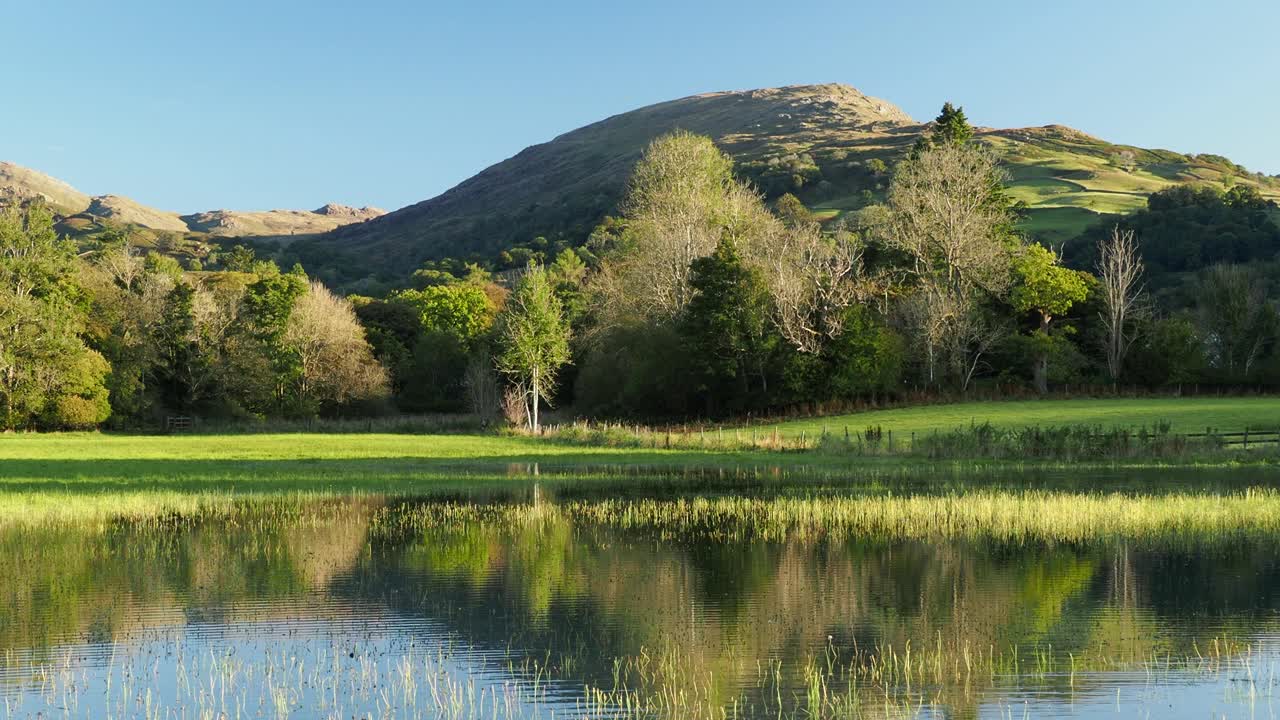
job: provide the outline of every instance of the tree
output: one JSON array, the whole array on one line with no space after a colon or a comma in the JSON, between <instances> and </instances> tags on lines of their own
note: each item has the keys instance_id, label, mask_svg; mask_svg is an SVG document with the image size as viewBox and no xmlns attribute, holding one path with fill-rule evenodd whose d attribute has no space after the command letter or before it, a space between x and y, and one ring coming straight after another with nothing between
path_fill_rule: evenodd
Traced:
<instances>
[{"instance_id":1,"label":"tree","mask_svg":"<svg viewBox=\"0 0 1280 720\"><path fill-rule=\"evenodd\" d=\"M12 206L0 212L0 426L6 429L33 427L89 427L105 420L111 414L105 382L109 367L101 355L87 348L80 336L85 324L85 308L77 279L74 247L54 231L52 211L37 201L23 210Z\"/></svg>"},{"instance_id":2,"label":"tree","mask_svg":"<svg viewBox=\"0 0 1280 720\"><path fill-rule=\"evenodd\" d=\"M269 368L272 399L276 409L287 413L306 412L305 408L291 407L292 391L302 370L295 349L285 339L296 302L307 292L307 277L299 271L283 274L276 271L260 275L256 281L247 287L244 301L246 329L256 344L256 349Z\"/></svg>"},{"instance_id":3,"label":"tree","mask_svg":"<svg viewBox=\"0 0 1280 720\"><path fill-rule=\"evenodd\" d=\"M815 222L813 215L803 203L791 193L785 193L775 203L775 213L788 228L799 228Z\"/></svg>"},{"instance_id":4,"label":"tree","mask_svg":"<svg viewBox=\"0 0 1280 720\"><path fill-rule=\"evenodd\" d=\"M1224 193L1223 200L1226 205L1236 210L1251 211L1265 211L1275 206L1273 202L1264 198L1256 186L1250 185L1235 185Z\"/></svg>"},{"instance_id":5,"label":"tree","mask_svg":"<svg viewBox=\"0 0 1280 720\"><path fill-rule=\"evenodd\" d=\"M815 224L796 226L774 236L758 250L758 262L764 269L763 276L769 289L774 321L780 334L799 352L821 354L824 345L840 335L843 329L844 310L863 299L874 289L874 283L863 276L864 244L852 233L841 229L830 236L824 235Z\"/></svg>"},{"instance_id":6,"label":"tree","mask_svg":"<svg viewBox=\"0 0 1280 720\"><path fill-rule=\"evenodd\" d=\"M548 268L553 287L562 304L566 319L571 326L576 326L588 313L588 298L585 288L588 275L588 268L576 251L572 249L565 249L558 254L554 262Z\"/></svg>"},{"instance_id":7,"label":"tree","mask_svg":"<svg viewBox=\"0 0 1280 720\"><path fill-rule=\"evenodd\" d=\"M1226 382L1240 382L1248 379L1269 346L1273 343L1280 328L1280 319L1268 300L1266 284L1253 269L1237 265L1214 265L1206 273L1197 292L1200 332L1205 341L1209 363Z\"/></svg>"},{"instance_id":8,"label":"tree","mask_svg":"<svg viewBox=\"0 0 1280 720\"><path fill-rule=\"evenodd\" d=\"M419 312L422 332L448 334L464 345L468 345L491 328L497 309L481 285L465 282L455 282L450 284L432 285L420 290L406 290L393 295L392 299L410 306Z\"/></svg>"},{"instance_id":9,"label":"tree","mask_svg":"<svg viewBox=\"0 0 1280 720\"><path fill-rule=\"evenodd\" d=\"M888 248L906 255L907 271L915 283L913 297L905 308L905 315L922 344L926 381L931 385L936 382L945 339L953 337L956 326L972 315L983 296L1001 296L1009 285L1011 249L1017 242L1011 231L1014 221L1013 207L1002 191L1003 175L994 156L987 150L971 145L948 143L926 148L898 164L889 192L889 213L878 232ZM960 367L970 363L951 363Z\"/></svg>"},{"instance_id":10,"label":"tree","mask_svg":"<svg viewBox=\"0 0 1280 720\"><path fill-rule=\"evenodd\" d=\"M1038 244L1030 244L1024 248L1014 265L1021 282L1013 290L1011 301L1018 312L1033 312L1038 316L1039 326L1034 337L1040 346L1036 353L1034 376L1037 391L1042 394L1047 393L1050 325L1055 317L1067 313L1074 304L1084 301L1088 295L1087 274L1061 267L1057 254Z\"/></svg>"},{"instance_id":11,"label":"tree","mask_svg":"<svg viewBox=\"0 0 1280 720\"><path fill-rule=\"evenodd\" d=\"M1206 364L1204 345L1195 325L1190 319L1183 317L1160 318L1147 323L1133 347L1133 361L1126 371L1125 375L1140 383L1151 387L1178 386L1196 381Z\"/></svg>"},{"instance_id":12,"label":"tree","mask_svg":"<svg viewBox=\"0 0 1280 720\"><path fill-rule=\"evenodd\" d=\"M965 144L973 137L973 128L968 122L962 107L956 107L950 102L946 102L939 115L935 119L932 131L932 139L934 143L939 145L950 144Z\"/></svg>"},{"instance_id":13,"label":"tree","mask_svg":"<svg viewBox=\"0 0 1280 720\"><path fill-rule=\"evenodd\" d=\"M730 240L723 238L710 256L694 260L691 269L691 283L694 293L681 319L680 332L686 344L698 394L702 396L708 415L716 415L728 408L739 409L748 403L754 389L767 394L768 386L765 364L768 353L768 293L759 272L745 263Z\"/></svg>"},{"instance_id":14,"label":"tree","mask_svg":"<svg viewBox=\"0 0 1280 720\"><path fill-rule=\"evenodd\" d=\"M962 314L956 315L947 327L947 333L941 339L941 344L950 360L962 393L967 393L975 377L982 370L989 368L988 356L1011 334L1007 324L997 317L987 308L974 305Z\"/></svg>"},{"instance_id":15,"label":"tree","mask_svg":"<svg viewBox=\"0 0 1280 720\"><path fill-rule=\"evenodd\" d=\"M223 255L222 264L225 269L229 271L246 273L253 272L256 261L256 254L252 249L243 245L235 245L230 252Z\"/></svg>"},{"instance_id":16,"label":"tree","mask_svg":"<svg viewBox=\"0 0 1280 720\"><path fill-rule=\"evenodd\" d=\"M354 404L376 402L387 395L388 381L386 372L374 357L350 302L336 296L319 282L311 281L304 294L300 295L289 317L282 341L297 361L296 384L292 391L298 406L316 411L337 411Z\"/></svg>"},{"instance_id":17,"label":"tree","mask_svg":"<svg viewBox=\"0 0 1280 720\"><path fill-rule=\"evenodd\" d=\"M1007 231L1014 222L1012 208L997 197L1004 177L997 160L989 151L978 147L949 144L930 149L917 158L904 160L897 168L889 193L891 220L886 239L889 245L906 253L914 264L914 274L942 279L949 287L966 290L976 288L998 293L1008 284L1011 238Z\"/></svg>"},{"instance_id":18,"label":"tree","mask_svg":"<svg viewBox=\"0 0 1280 720\"><path fill-rule=\"evenodd\" d=\"M1144 264L1153 276L1164 273L1198 271L1216 263L1246 263L1272 260L1280 250L1280 230L1266 201L1260 197L1252 186L1238 185L1224 195L1214 187L1177 185L1149 195L1147 208L1126 216L1118 221L1122 230L1131 230L1142 239ZM1099 259L1092 256L1100 242L1105 242L1117 221L1096 224L1074 241L1071 256L1091 266Z\"/></svg>"},{"instance_id":19,"label":"tree","mask_svg":"<svg viewBox=\"0 0 1280 720\"><path fill-rule=\"evenodd\" d=\"M563 316L561 304L552 287L547 271L540 266L530 265L498 319L497 332L499 353L495 359L498 370L510 378L526 399L528 427L535 433L540 432L539 405L541 401L549 400L556 387L557 375L570 356L569 347L570 329Z\"/></svg>"},{"instance_id":20,"label":"tree","mask_svg":"<svg viewBox=\"0 0 1280 720\"><path fill-rule=\"evenodd\" d=\"M139 424L152 419L158 402L163 404L162 392L155 382L162 363L161 338L167 326L163 316L167 298L178 280L169 268L161 268L136 254L127 234L121 233L102 242L98 250L88 255L79 267L79 280L89 304L83 336L90 347L102 354L110 366L107 383L114 424Z\"/></svg>"},{"instance_id":21,"label":"tree","mask_svg":"<svg viewBox=\"0 0 1280 720\"><path fill-rule=\"evenodd\" d=\"M597 277L596 286L602 297L605 324L615 324L622 318L631 317L654 322L670 322L678 318L692 295L689 279L691 261L712 253L733 211L731 204L746 208L746 191L733 180L731 159L708 138L680 131L657 138L649 145L633 173L622 206L627 228ZM761 221L772 217L761 207L756 214Z\"/></svg>"},{"instance_id":22,"label":"tree","mask_svg":"<svg viewBox=\"0 0 1280 720\"><path fill-rule=\"evenodd\" d=\"M830 384L828 392L835 397L853 398L892 390L898 385L902 369L902 352L901 341L869 307L854 305L842 310L841 332L826 349L825 356L830 369Z\"/></svg>"},{"instance_id":23,"label":"tree","mask_svg":"<svg viewBox=\"0 0 1280 720\"><path fill-rule=\"evenodd\" d=\"M198 342L195 315L195 288L185 283L180 283L174 287L166 299L159 331L159 360L155 371L165 407L182 412L190 412L201 398L203 381L207 376L211 358L203 353Z\"/></svg>"},{"instance_id":24,"label":"tree","mask_svg":"<svg viewBox=\"0 0 1280 720\"><path fill-rule=\"evenodd\" d=\"M1103 309L1099 313L1104 333L1104 348L1109 376L1115 384L1121 376L1125 357L1136 336L1135 324L1143 310L1141 281L1143 266L1132 230L1122 230L1116 225L1108 239L1099 242L1097 273L1100 283L1100 297Z\"/></svg>"}]
</instances>

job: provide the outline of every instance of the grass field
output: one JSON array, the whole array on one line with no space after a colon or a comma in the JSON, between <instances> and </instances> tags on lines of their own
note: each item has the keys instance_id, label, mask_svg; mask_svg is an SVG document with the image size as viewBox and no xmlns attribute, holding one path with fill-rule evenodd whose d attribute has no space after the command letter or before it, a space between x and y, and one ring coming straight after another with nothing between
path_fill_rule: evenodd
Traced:
<instances>
[{"instance_id":1,"label":"grass field","mask_svg":"<svg viewBox=\"0 0 1280 720\"><path fill-rule=\"evenodd\" d=\"M1280 427L1280 398L1196 398L1178 399L1059 400L969 403L884 410L767 425L752 431L725 431L723 444L715 443L719 430L682 436L667 450L665 433L650 433L645 444L659 447L609 446L574 440L488 434L425 435L362 433L321 433L153 436L86 433L0 436L0 524L20 514L59 515L154 513L157 507L175 510L248 493L393 494L458 493L522 491L537 482L549 487L642 487L678 484L684 489L732 490L811 478L848 487L929 478L1002 474L1031 481L1031 473L1069 466L1051 461L1023 462L1019 456L1001 461L965 456L942 461L888 454L865 456L834 447L813 449L824 429L834 435L875 426L895 433L900 449L909 444L911 433L943 432L978 422L1010 427L1089 424L1105 427L1134 427L1167 421L1180 433L1209 427L1227 430ZM1275 462L1275 452L1233 453L1211 457L1143 458L1070 464L1069 468L1215 467ZM810 449L797 451L794 441L786 452L745 445L750 434L772 434L775 426L782 437L808 436ZM743 445L730 444L740 433Z\"/></svg>"},{"instance_id":2,"label":"grass field","mask_svg":"<svg viewBox=\"0 0 1280 720\"><path fill-rule=\"evenodd\" d=\"M903 438L911 433L944 432L975 423L989 422L993 425L1007 427L1063 425L1099 425L1107 427L1132 427L1151 426L1158 422L1169 422L1176 433L1202 432L1209 427L1224 431L1238 431L1247 428L1272 431L1280 429L1280 397L1224 397L1220 398L1153 398L1129 399L1030 400L944 404L874 411L786 422L777 426L783 435L794 437L802 432L812 435L823 431L843 433L845 425L854 433L876 425Z\"/></svg>"}]
</instances>

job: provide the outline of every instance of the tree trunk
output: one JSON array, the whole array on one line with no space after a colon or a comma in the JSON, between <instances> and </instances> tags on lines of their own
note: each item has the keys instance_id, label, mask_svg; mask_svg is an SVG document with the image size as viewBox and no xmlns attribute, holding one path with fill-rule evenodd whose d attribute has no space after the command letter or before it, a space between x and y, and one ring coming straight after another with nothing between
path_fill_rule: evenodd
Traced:
<instances>
[{"instance_id":1,"label":"tree trunk","mask_svg":"<svg viewBox=\"0 0 1280 720\"><path fill-rule=\"evenodd\" d=\"M532 375L532 429L535 435L540 434L539 411L539 405L540 389L537 369L535 368Z\"/></svg>"},{"instance_id":2,"label":"tree trunk","mask_svg":"<svg viewBox=\"0 0 1280 720\"><path fill-rule=\"evenodd\" d=\"M1034 382L1038 394L1043 395L1048 393L1047 380L1048 350L1046 346L1041 349L1035 361L1034 372ZM1046 313L1041 315L1040 331L1043 336L1042 340L1047 346L1048 338L1049 324L1051 319Z\"/></svg>"}]
</instances>

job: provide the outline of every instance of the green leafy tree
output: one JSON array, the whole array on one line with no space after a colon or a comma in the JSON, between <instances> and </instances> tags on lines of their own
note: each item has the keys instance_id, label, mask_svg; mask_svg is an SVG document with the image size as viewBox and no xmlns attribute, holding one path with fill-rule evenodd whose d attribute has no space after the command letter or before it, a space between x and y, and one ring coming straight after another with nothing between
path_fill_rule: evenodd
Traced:
<instances>
[{"instance_id":1,"label":"green leafy tree","mask_svg":"<svg viewBox=\"0 0 1280 720\"><path fill-rule=\"evenodd\" d=\"M680 322L680 332L686 343L696 389L703 398L707 414L713 416L729 411L742 409L756 392L762 395L768 392L766 360L770 353L769 312L770 305L768 290L759 272L745 263L730 240L721 239L712 255L692 261L690 277L693 294Z\"/></svg>"},{"instance_id":2,"label":"green leafy tree","mask_svg":"<svg viewBox=\"0 0 1280 720\"><path fill-rule=\"evenodd\" d=\"M1050 328L1053 319L1068 312L1072 306L1085 300L1089 292L1088 274L1061 267L1057 254L1037 243L1025 247L1013 265L1020 281L1011 294L1011 300L1016 310L1025 313L1032 312L1038 316L1039 326L1033 336L1042 346L1035 354L1034 373L1036 390L1042 394L1047 392L1049 359L1052 350Z\"/></svg>"},{"instance_id":3,"label":"green leafy tree","mask_svg":"<svg viewBox=\"0 0 1280 720\"><path fill-rule=\"evenodd\" d=\"M491 328L496 312L494 304L481 286L473 283L456 282L451 284L434 285L418 290L406 290L393 295L393 300L410 306L418 312L422 330L429 333L439 333L450 335L464 345L469 345Z\"/></svg>"},{"instance_id":4,"label":"green leafy tree","mask_svg":"<svg viewBox=\"0 0 1280 720\"><path fill-rule=\"evenodd\" d=\"M225 270L236 272L253 272L255 263L257 261L255 252L250 248L243 245L235 245L231 251L222 255L222 264Z\"/></svg>"},{"instance_id":5,"label":"green leafy tree","mask_svg":"<svg viewBox=\"0 0 1280 720\"><path fill-rule=\"evenodd\" d=\"M556 294L560 298L567 320L571 326L576 326L587 314L588 297L586 291L588 268L576 251L571 249L565 249L558 254L555 261L548 269Z\"/></svg>"},{"instance_id":6,"label":"green leafy tree","mask_svg":"<svg viewBox=\"0 0 1280 720\"><path fill-rule=\"evenodd\" d=\"M525 398L528 427L535 433L540 433L539 404L550 399L555 390L559 371L570 359L569 343L571 331L564 317L561 302L554 292L548 272L540 266L530 265L498 318L497 329L498 354L495 359L498 370L509 377Z\"/></svg>"},{"instance_id":7,"label":"green leafy tree","mask_svg":"<svg viewBox=\"0 0 1280 720\"><path fill-rule=\"evenodd\" d=\"M775 212L785 225L792 228L800 227L814 222L813 215L805 205L794 194L787 193L778 198L775 204Z\"/></svg>"},{"instance_id":8,"label":"green leafy tree","mask_svg":"<svg viewBox=\"0 0 1280 720\"><path fill-rule=\"evenodd\" d=\"M901 378L904 352L901 338L886 326L883 320L866 306L855 305L845 309L841 333L824 352L826 362L830 368L829 396L848 398L871 396L895 390Z\"/></svg>"},{"instance_id":9,"label":"green leafy tree","mask_svg":"<svg viewBox=\"0 0 1280 720\"><path fill-rule=\"evenodd\" d=\"M244 302L244 310L249 332L270 371L270 382L275 409L287 413L295 411L290 406L291 390L301 377L302 367L297 353L285 340L290 318L297 302L307 291L308 283L306 276L298 268L288 273L269 273L259 276L255 282L247 287Z\"/></svg>"},{"instance_id":10,"label":"green leafy tree","mask_svg":"<svg viewBox=\"0 0 1280 720\"><path fill-rule=\"evenodd\" d=\"M60 366L61 375L59 387L41 417L42 425L47 428L76 429L91 429L106 421L112 413L106 381L111 370L110 365L100 353L92 350L81 352L71 352Z\"/></svg>"},{"instance_id":11,"label":"green leafy tree","mask_svg":"<svg viewBox=\"0 0 1280 720\"><path fill-rule=\"evenodd\" d=\"M1150 387L1176 387L1195 382L1200 378L1207 364L1203 342L1194 322L1185 317L1172 317L1155 320L1143 327L1132 353L1132 361L1126 367L1126 375L1132 380Z\"/></svg>"},{"instance_id":12,"label":"green leafy tree","mask_svg":"<svg viewBox=\"0 0 1280 720\"><path fill-rule=\"evenodd\" d=\"M180 283L174 287L166 299L158 337L159 360L155 374L164 407L183 413L193 412L209 389L213 359L199 340L195 314L196 291L191 285Z\"/></svg>"},{"instance_id":13,"label":"green leafy tree","mask_svg":"<svg viewBox=\"0 0 1280 720\"><path fill-rule=\"evenodd\" d=\"M383 300L365 297L353 297L351 300L358 318L365 330L368 341L376 358L390 373L393 394L401 398L410 386L406 379L411 375L415 346L422 334L421 316L416 308L408 304L391 300ZM418 409L404 407L401 409Z\"/></svg>"},{"instance_id":14,"label":"green leafy tree","mask_svg":"<svg viewBox=\"0 0 1280 720\"><path fill-rule=\"evenodd\" d=\"M170 272L171 268L158 268L136 252L125 235L120 241L100 245L97 251L86 255L79 269L79 280L89 304L89 310L83 335L88 345L103 355L112 368L107 381L112 411L112 425L136 426L153 420L162 393L155 382L156 373L162 363L160 341L166 325L162 317L167 297L179 278Z\"/></svg>"},{"instance_id":15,"label":"green leafy tree","mask_svg":"<svg viewBox=\"0 0 1280 720\"><path fill-rule=\"evenodd\" d=\"M1235 185L1224 194L1223 200L1227 206L1236 210L1251 211L1265 211L1275 206L1273 202L1268 200L1263 197L1257 187L1252 185Z\"/></svg>"},{"instance_id":16,"label":"green leafy tree","mask_svg":"<svg viewBox=\"0 0 1280 720\"><path fill-rule=\"evenodd\" d=\"M1280 251L1280 227L1275 220L1269 202L1257 195L1253 186L1237 185L1225 194L1212 187L1177 185L1149 195L1146 208L1119 219L1120 229L1142 238L1144 263L1152 275L1179 272L1196 272L1217 263L1237 264L1271 261ZM1104 220L1086 231L1068 245L1071 256L1087 267L1095 262L1098 244L1106 239L1116 224L1116 220Z\"/></svg>"},{"instance_id":17,"label":"green leafy tree","mask_svg":"<svg viewBox=\"0 0 1280 720\"><path fill-rule=\"evenodd\" d=\"M965 115L963 108L954 106L951 102L946 102L934 122L931 136L934 144L962 144L971 140L974 132Z\"/></svg>"},{"instance_id":18,"label":"green leafy tree","mask_svg":"<svg viewBox=\"0 0 1280 720\"><path fill-rule=\"evenodd\" d=\"M77 281L75 247L55 233L52 212L40 202L22 210L12 206L0 213L0 423L5 429L39 427L89 427L105 420L110 413L105 382L109 367L101 355L87 348L80 336L86 322L82 290Z\"/></svg>"},{"instance_id":19,"label":"green leafy tree","mask_svg":"<svg viewBox=\"0 0 1280 720\"><path fill-rule=\"evenodd\" d=\"M1201 336L1205 342L1209 364L1221 381L1232 383L1250 380L1258 366L1280 335L1280 317L1268 298L1267 284L1256 269L1239 265L1215 265L1208 270L1199 284L1196 294Z\"/></svg>"}]
</instances>

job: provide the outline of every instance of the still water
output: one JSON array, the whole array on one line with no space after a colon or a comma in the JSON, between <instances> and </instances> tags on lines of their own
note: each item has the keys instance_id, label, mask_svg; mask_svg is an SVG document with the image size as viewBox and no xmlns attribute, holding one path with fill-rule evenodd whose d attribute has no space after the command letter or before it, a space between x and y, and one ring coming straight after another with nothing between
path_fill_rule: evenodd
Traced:
<instances>
[{"instance_id":1,"label":"still water","mask_svg":"<svg viewBox=\"0 0 1280 720\"><path fill-rule=\"evenodd\" d=\"M1218 537L1179 543L1122 539L1081 542L790 537L761 539L712 533L648 531L590 522L543 497L499 515L454 514L438 501L372 498L275 503L226 516L0 530L0 718L217 718L924 717L928 718L1273 717L1280 644L1280 542L1258 537ZM397 522L427 509L428 522Z\"/></svg>"}]
</instances>

